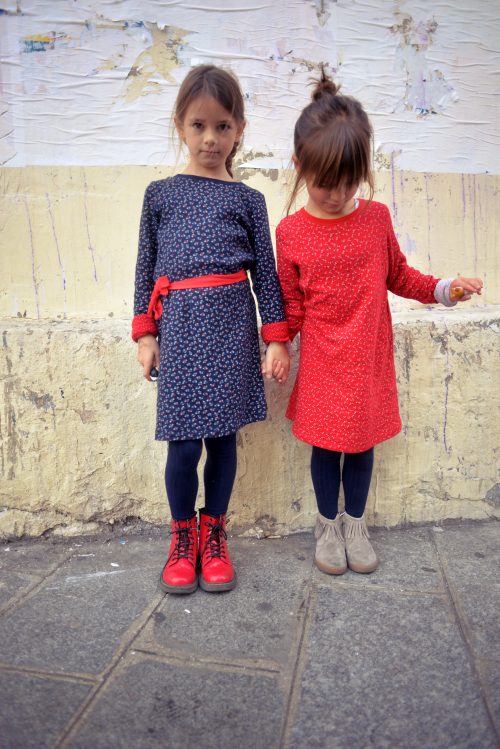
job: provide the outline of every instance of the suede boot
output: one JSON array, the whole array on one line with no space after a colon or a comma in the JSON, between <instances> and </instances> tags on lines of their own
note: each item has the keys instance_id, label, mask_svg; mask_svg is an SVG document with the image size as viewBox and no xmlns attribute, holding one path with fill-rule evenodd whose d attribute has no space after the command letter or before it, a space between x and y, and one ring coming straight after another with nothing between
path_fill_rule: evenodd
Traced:
<instances>
[{"instance_id":1,"label":"suede boot","mask_svg":"<svg viewBox=\"0 0 500 749\"><path fill-rule=\"evenodd\" d=\"M199 582L201 588L208 592L221 592L230 590L236 586L236 574L230 559L227 546L226 519L225 514L216 517L209 514L202 508L200 514L199 541L199 556L201 571Z\"/></svg>"},{"instance_id":2,"label":"suede boot","mask_svg":"<svg viewBox=\"0 0 500 749\"><path fill-rule=\"evenodd\" d=\"M178 520L172 519L172 537L168 557L160 579L160 587L168 593L187 594L194 592L198 586L197 566L198 540L197 520L196 515L188 520Z\"/></svg>"},{"instance_id":3,"label":"suede boot","mask_svg":"<svg viewBox=\"0 0 500 749\"><path fill-rule=\"evenodd\" d=\"M345 541L345 546L348 566L353 571L360 573L371 573L378 567L378 561L375 552L369 540L369 535L364 515L360 518L355 518L344 512L343 515L343 529Z\"/></svg>"},{"instance_id":4,"label":"suede boot","mask_svg":"<svg viewBox=\"0 0 500 749\"><path fill-rule=\"evenodd\" d=\"M328 519L318 513L314 534L316 539L315 564L322 571L328 574L339 575L346 572L347 566L341 516L338 513L334 520Z\"/></svg>"}]
</instances>

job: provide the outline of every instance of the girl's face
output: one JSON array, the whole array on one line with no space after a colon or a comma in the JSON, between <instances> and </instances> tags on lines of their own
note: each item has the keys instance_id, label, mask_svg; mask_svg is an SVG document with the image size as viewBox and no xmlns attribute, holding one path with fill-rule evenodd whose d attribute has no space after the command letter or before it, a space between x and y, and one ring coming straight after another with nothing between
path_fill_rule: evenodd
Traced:
<instances>
[{"instance_id":1,"label":"girl's face","mask_svg":"<svg viewBox=\"0 0 500 749\"><path fill-rule=\"evenodd\" d=\"M309 198L306 206L306 210L313 215L320 218L334 219L347 215L353 211L355 207L355 202L354 198L359 186L342 183L337 187L333 189L314 185L313 180L306 178L306 185Z\"/></svg>"},{"instance_id":2,"label":"girl's face","mask_svg":"<svg viewBox=\"0 0 500 749\"><path fill-rule=\"evenodd\" d=\"M240 140L246 122L237 122L229 112L211 96L200 96L189 105L182 123L175 118L175 125L180 138L187 146L189 153L189 163L184 173L226 180L232 179L226 170L225 163L227 158L233 149L235 142Z\"/></svg>"}]
</instances>

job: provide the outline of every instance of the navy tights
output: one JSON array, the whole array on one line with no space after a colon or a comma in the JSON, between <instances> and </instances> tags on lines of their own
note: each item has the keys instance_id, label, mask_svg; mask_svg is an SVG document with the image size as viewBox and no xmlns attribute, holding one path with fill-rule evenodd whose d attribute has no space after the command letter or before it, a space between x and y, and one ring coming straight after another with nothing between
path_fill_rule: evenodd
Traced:
<instances>
[{"instance_id":1,"label":"navy tights","mask_svg":"<svg viewBox=\"0 0 500 749\"><path fill-rule=\"evenodd\" d=\"M197 466L201 456L203 443L202 439L196 440L170 441L165 472L165 484L172 517L177 520L189 519L193 516L198 488ZM227 512L235 476L237 463L236 444L236 434L215 438L204 439L207 456L204 471L205 509L210 515L218 516Z\"/></svg>"},{"instance_id":2,"label":"navy tights","mask_svg":"<svg viewBox=\"0 0 500 749\"><path fill-rule=\"evenodd\" d=\"M345 504L345 510L349 515L358 518L364 514L372 474L374 455L373 448L361 453L344 453L344 460L341 473L340 465L341 453L313 446L311 461L311 474L319 512L328 519L334 519L338 511L338 500L341 479L344 488Z\"/></svg>"}]
</instances>

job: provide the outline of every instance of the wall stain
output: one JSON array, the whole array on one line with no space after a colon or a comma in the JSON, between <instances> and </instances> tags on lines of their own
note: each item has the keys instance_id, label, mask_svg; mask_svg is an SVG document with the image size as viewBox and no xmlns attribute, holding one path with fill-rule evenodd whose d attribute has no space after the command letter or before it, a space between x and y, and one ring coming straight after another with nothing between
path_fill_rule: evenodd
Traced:
<instances>
[{"instance_id":1,"label":"wall stain","mask_svg":"<svg viewBox=\"0 0 500 749\"><path fill-rule=\"evenodd\" d=\"M447 82L443 73L427 62L426 57L426 52L433 42L434 35L438 28L438 23L434 18L424 21L415 21L411 15L397 10L395 14L396 22L389 30L401 38L396 55L396 61L405 76L405 93L403 99L400 103L400 109L408 111L415 111L420 119L443 112L449 104L458 100L457 92L451 84Z\"/></svg>"},{"instance_id":2,"label":"wall stain","mask_svg":"<svg viewBox=\"0 0 500 749\"><path fill-rule=\"evenodd\" d=\"M500 483L496 483L494 486L489 489L485 496L485 499L487 502L495 507L500 507Z\"/></svg>"}]
</instances>

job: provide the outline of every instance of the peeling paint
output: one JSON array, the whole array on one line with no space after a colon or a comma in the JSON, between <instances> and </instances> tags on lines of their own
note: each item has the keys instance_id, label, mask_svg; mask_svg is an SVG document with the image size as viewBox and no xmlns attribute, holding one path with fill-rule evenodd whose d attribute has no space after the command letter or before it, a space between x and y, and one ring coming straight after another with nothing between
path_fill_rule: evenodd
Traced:
<instances>
[{"instance_id":1,"label":"peeling paint","mask_svg":"<svg viewBox=\"0 0 500 749\"><path fill-rule=\"evenodd\" d=\"M167 127L180 81L192 65L210 62L231 68L240 78L248 104L247 144L250 149L270 151L281 168L290 161L293 124L310 95L309 80L323 62L335 74L345 93L358 96L371 115L383 153L395 153L399 168L425 171L480 173L500 170L499 138L496 126L495 82L496 68L495 46L496 11L490 0L479 0L471 8L436 0L429 14L414 0L395 5L372 0L355 3L315 0L253 4L229 3L217 5L201 0L196 5L160 3L153 0L113 3L97 0L88 7L77 3L54 4L46 0L33 0L27 13L10 11L0 17L1 76L10 110L0 116L0 160L14 167L30 164L74 164L87 165L122 164L175 165L175 148L167 136ZM474 91L473 117L469 96ZM377 156L379 167L384 164L383 156ZM275 162L261 168L276 168Z\"/></svg>"}]
</instances>

